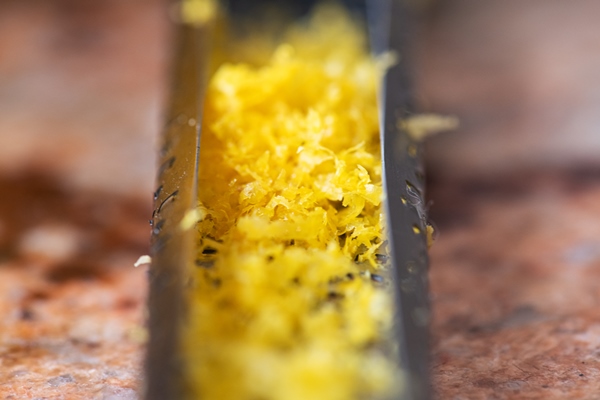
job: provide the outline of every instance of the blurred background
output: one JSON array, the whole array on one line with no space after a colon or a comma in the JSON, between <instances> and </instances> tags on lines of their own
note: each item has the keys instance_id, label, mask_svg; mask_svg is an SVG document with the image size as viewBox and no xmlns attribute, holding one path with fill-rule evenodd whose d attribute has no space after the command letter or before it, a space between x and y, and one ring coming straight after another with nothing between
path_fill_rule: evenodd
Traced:
<instances>
[{"instance_id":1,"label":"blurred background","mask_svg":"<svg viewBox=\"0 0 600 400\"><path fill-rule=\"evenodd\" d=\"M421 30L415 38L417 95L425 111L459 116L462 126L456 131L438 135L426 143L431 217L440 234L431 251L433 386L440 399L587 399L600 392L600 137L600 26L595 20L600 11L598 1L437 0L424 10ZM9 399L42 398L86 398L133 399L138 395L143 353L146 285L146 267L132 268L137 257L148 252L149 224L161 110L166 96L170 35L165 2L157 0L6 0L0 3L0 316L0 396Z\"/></svg>"},{"instance_id":2,"label":"blurred background","mask_svg":"<svg viewBox=\"0 0 600 400\"><path fill-rule=\"evenodd\" d=\"M148 253L157 143L167 75L169 32L164 1L10 0L0 2L0 312L3 322L0 328L0 399L62 398L69 399L135 399L138 393L145 332L146 267L132 267L139 256Z\"/></svg>"}]
</instances>

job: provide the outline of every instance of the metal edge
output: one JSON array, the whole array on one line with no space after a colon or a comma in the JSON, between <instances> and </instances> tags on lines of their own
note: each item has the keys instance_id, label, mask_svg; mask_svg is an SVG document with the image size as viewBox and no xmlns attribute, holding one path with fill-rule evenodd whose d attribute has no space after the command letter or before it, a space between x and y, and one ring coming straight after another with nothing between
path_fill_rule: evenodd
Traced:
<instances>
[{"instance_id":1,"label":"metal edge","mask_svg":"<svg viewBox=\"0 0 600 400\"><path fill-rule=\"evenodd\" d=\"M145 361L144 399L149 400L179 399L183 397L182 371L183 367L179 351L179 334L186 312L184 293L186 270L192 268L195 235L193 230L182 230L181 223L187 212L197 207L197 171L202 107L206 83L210 39L209 24L198 26L179 24L177 28L176 49L171 73L173 77L166 125L163 131L152 221L151 253L152 261L149 273L149 338Z\"/></svg>"},{"instance_id":2,"label":"metal edge","mask_svg":"<svg viewBox=\"0 0 600 400\"><path fill-rule=\"evenodd\" d=\"M399 61L386 72L380 95L380 128L385 199L384 208L387 219L387 231L393 268L393 274L396 309L395 334L399 350L400 366L406 373L401 399L423 400L431 398L429 362L429 321L430 315L428 283L427 225L424 198L425 185L420 143L413 140L407 132L403 131L399 122L414 113L415 109L413 94L410 58L411 53L410 40L415 28L412 11L405 0L370 0L368 11L372 51L377 55L389 51L399 56Z\"/></svg>"}]
</instances>

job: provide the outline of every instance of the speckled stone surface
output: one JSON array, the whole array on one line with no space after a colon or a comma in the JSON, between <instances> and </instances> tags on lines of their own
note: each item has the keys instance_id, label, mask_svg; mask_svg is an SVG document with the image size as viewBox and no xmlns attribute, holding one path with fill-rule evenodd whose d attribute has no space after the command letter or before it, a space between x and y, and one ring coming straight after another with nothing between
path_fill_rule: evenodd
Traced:
<instances>
[{"instance_id":1,"label":"speckled stone surface","mask_svg":"<svg viewBox=\"0 0 600 400\"><path fill-rule=\"evenodd\" d=\"M147 251L148 226L145 217L151 210L139 201L119 198L112 194L96 192L74 192L60 188L60 182L36 173L24 173L13 178L0 178L0 190L3 194L0 203L0 313L2 320L0 331L0 399L135 399L140 385L140 369L143 346L146 336L143 311L146 294L146 267L133 268L138 255Z\"/></svg>"},{"instance_id":2,"label":"speckled stone surface","mask_svg":"<svg viewBox=\"0 0 600 400\"><path fill-rule=\"evenodd\" d=\"M593 21L600 10L600 2L580 1L576 7L561 1L491 1L456 0L439 2L420 45L419 93L424 105L436 111L459 115L462 126L457 132L439 135L428 143L429 194L432 220L438 225L440 234L431 251L431 280L433 315L433 385L439 399L600 399L600 140L600 104L596 100L600 92L600 53L595 49L600 38L600 26Z\"/></svg>"},{"instance_id":3,"label":"speckled stone surface","mask_svg":"<svg viewBox=\"0 0 600 400\"><path fill-rule=\"evenodd\" d=\"M160 106L165 79L167 27L163 3L156 1L118 1L86 2L65 0L21 1L0 1L0 318L0 399L136 399L139 394L145 332L146 267L133 268L135 260L148 252L150 229L148 224L155 171L155 138L160 126Z\"/></svg>"},{"instance_id":4,"label":"speckled stone surface","mask_svg":"<svg viewBox=\"0 0 600 400\"><path fill-rule=\"evenodd\" d=\"M431 218L438 223L440 235L431 252L431 276L433 317L433 382L439 399L596 399L600 393L600 222L600 166L588 170L527 172L481 181L445 182L431 185L431 196L435 202Z\"/></svg>"}]
</instances>

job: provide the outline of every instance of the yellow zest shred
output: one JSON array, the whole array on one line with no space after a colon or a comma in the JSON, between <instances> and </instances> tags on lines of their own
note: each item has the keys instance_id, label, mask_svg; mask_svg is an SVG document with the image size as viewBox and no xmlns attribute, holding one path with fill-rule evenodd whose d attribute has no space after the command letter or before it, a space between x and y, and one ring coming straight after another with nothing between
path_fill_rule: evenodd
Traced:
<instances>
[{"instance_id":1,"label":"yellow zest shred","mask_svg":"<svg viewBox=\"0 0 600 400\"><path fill-rule=\"evenodd\" d=\"M217 0L182 0L180 3L181 10L179 16L182 23L193 25L201 25L215 18L218 12L218 4Z\"/></svg>"},{"instance_id":2,"label":"yellow zest shred","mask_svg":"<svg viewBox=\"0 0 600 400\"><path fill-rule=\"evenodd\" d=\"M438 133L458 128L459 124L458 118L451 116L445 116L434 114L418 114L402 119L397 122L397 127L406 131L414 141L422 141L428 137Z\"/></svg>"},{"instance_id":3,"label":"yellow zest shred","mask_svg":"<svg viewBox=\"0 0 600 400\"><path fill-rule=\"evenodd\" d=\"M184 352L186 377L190 398L229 400L334 400L371 399L392 394L398 389L399 376L388 340L391 324L391 295L379 282L385 273L380 261L385 258L385 242L383 230L381 165L376 91L380 75L378 64L367 52L364 33L342 8L324 5L305 24L292 27L265 65L257 67L242 63L221 65L210 81L206 97L201 141L200 188L201 218L196 218L199 237L197 267L190 277L189 320L184 329Z\"/></svg>"}]
</instances>

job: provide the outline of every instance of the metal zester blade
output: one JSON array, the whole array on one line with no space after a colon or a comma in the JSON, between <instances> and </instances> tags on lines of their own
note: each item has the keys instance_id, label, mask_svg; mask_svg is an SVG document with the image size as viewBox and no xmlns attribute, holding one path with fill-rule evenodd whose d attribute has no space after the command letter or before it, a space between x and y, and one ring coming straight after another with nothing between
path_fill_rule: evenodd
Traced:
<instances>
[{"instance_id":1,"label":"metal zester blade","mask_svg":"<svg viewBox=\"0 0 600 400\"><path fill-rule=\"evenodd\" d=\"M194 260L195 235L193 230L182 230L181 222L189 211L197 207L197 180L201 114L206 84L211 35L209 22L198 26L180 24L178 28L177 47L174 57L175 63L172 69L173 80L171 90L170 106L167 112L167 124L163 132L157 181L158 187L154 195L155 206L152 218L151 256L149 306L149 326L150 334L146 357L145 396L147 400L179 399L184 397L180 380L182 364L178 354L179 332L185 314L183 274Z\"/></svg>"},{"instance_id":2,"label":"metal zester blade","mask_svg":"<svg viewBox=\"0 0 600 400\"><path fill-rule=\"evenodd\" d=\"M406 0L372 0L367 2L367 11L372 49L376 56L391 51L399 60L386 72L379 98L381 145L385 197L384 208L387 219L387 231L393 268L394 292L396 303L395 333L400 355L400 366L408 373L402 399L425 400L431 397L429 370L429 324L430 312L428 296L428 268L426 212L424 205L424 176L421 156L421 145L412 139L408 133L401 129L401 121L415 112L415 108L411 83L410 48L412 29L411 10Z\"/></svg>"},{"instance_id":3,"label":"metal zester blade","mask_svg":"<svg viewBox=\"0 0 600 400\"><path fill-rule=\"evenodd\" d=\"M198 151L202 102L205 90L210 49L210 26L179 25L178 29L177 50L174 56L173 81L167 125L164 129L153 218L152 253L152 266L150 272L150 337L146 360L145 399L150 400L179 399L184 397L181 378L183 365L178 353L179 331L185 312L183 275L193 261L194 232L182 230L180 224L187 212L196 206ZM385 194L384 210L387 217L387 229L393 273L396 308L395 338L398 344L401 365L408 377L402 399L422 400L430 398L429 378L427 252L423 199L424 186L419 144L413 141L407 133L400 130L398 121L413 113L409 68L406 58L410 19L402 0L367 0L366 5L373 52L377 54L392 51L402 56L399 62L388 70L380 97L380 118ZM349 4L364 4L355 0L348 0Z\"/></svg>"}]
</instances>

